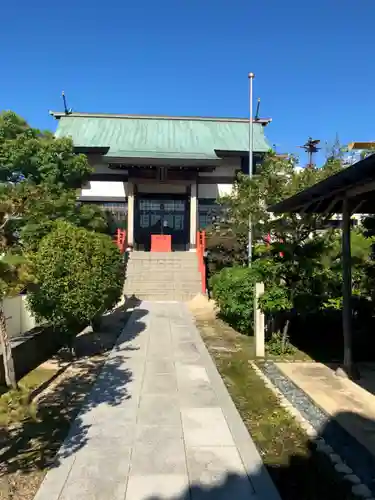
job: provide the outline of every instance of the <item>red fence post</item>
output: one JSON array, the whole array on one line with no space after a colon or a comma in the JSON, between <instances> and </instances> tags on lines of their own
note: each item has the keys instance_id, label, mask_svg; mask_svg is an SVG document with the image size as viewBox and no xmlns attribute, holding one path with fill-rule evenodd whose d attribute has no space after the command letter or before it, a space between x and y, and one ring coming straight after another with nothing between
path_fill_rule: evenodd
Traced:
<instances>
[{"instance_id":1,"label":"red fence post","mask_svg":"<svg viewBox=\"0 0 375 500\"><path fill-rule=\"evenodd\" d=\"M196 250L197 254L198 264L199 271L201 275L202 287L202 293L205 294L206 292L206 273L204 257L205 249L205 231L199 231L197 232L196 241Z\"/></svg>"},{"instance_id":2,"label":"red fence post","mask_svg":"<svg viewBox=\"0 0 375 500\"><path fill-rule=\"evenodd\" d=\"M122 253L125 251L126 247L126 230L117 229L116 233L115 242L116 245L121 253Z\"/></svg>"},{"instance_id":3,"label":"red fence post","mask_svg":"<svg viewBox=\"0 0 375 500\"><path fill-rule=\"evenodd\" d=\"M205 259L206 239L206 232L202 231L201 235L202 235L201 253L202 277L202 291L204 295L206 292L206 272Z\"/></svg>"}]
</instances>

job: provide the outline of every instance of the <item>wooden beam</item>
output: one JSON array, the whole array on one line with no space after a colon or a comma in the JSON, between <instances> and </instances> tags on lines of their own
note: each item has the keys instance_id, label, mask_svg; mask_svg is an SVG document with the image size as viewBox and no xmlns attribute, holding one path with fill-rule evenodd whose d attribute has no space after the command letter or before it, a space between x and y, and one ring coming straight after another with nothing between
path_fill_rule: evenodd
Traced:
<instances>
[{"instance_id":1,"label":"wooden beam","mask_svg":"<svg viewBox=\"0 0 375 500\"><path fill-rule=\"evenodd\" d=\"M367 193L375 190L375 181L371 181L361 185L353 187L346 192L347 196L351 198L358 195Z\"/></svg>"}]
</instances>

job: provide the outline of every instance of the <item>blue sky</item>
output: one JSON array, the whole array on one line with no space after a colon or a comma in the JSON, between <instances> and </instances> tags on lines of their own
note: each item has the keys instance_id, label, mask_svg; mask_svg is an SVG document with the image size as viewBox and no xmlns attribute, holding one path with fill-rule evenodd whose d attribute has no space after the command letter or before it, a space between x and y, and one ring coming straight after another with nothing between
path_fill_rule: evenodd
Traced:
<instances>
[{"instance_id":1,"label":"blue sky","mask_svg":"<svg viewBox=\"0 0 375 500\"><path fill-rule=\"evenodd\" d=\"M12 109L24 116L33 126L54 129L56 124L48 114L48 109L62 109L61 90L65 90L69 105L76 111L179 115L248 116L248 71L255 72L254 97L261 97L261 115L274 119L267 131L270 142L277 144L279 152L298 152L297 146L303 144L309 135L322 140L333 140L337 132L342 142L375 139L375 97L374 92L375 4L374 0L318 0L311 2L292 0L253 1L249 0L105 0L65 0L61 2L20 0L11 2L3 0L1 9L0 54L1 67L0 90L0 109Z\"/></svg>"}]
</instances>

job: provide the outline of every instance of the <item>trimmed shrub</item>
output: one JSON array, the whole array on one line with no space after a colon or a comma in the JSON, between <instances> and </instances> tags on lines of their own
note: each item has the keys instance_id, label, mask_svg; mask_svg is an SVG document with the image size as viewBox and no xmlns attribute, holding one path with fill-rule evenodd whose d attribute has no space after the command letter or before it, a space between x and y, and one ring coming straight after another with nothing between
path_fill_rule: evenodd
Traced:
<instances>
[{"instance_id":1,"label":"trimmed shrub","mask_svg":"<svg viewBox=\"0 0 375 500\"><path fill-rule=\"evenodd\" d=\"M220 314L223 319L234 328L241 333L249 335L253 333L253 310L254 288L256 280L256 274L252 269L245 267L231 267L223 269L212 277L210 281L211 285L212 295L220 310Z\"/></svg>"},{"instance_id":2,"label":"trimmed shrub","mask_svg":"<svg viewBox=\"0 0 375 500\"><path fill-rule=\"evenodd\" d=\"M247 239L248 235L240 233L239 231L235 232L229 227L222 225L218 228L210 228L206 233L206 245L208 253L208 272L210 276L212 276L224 268L231 266L243 266L247 261Z\"/></svg>"},{"instance_id":3,"label":"trimmed shrub","mask_svg":"<svg viewBox=\"0 0 375 500\"><path fill-rule=\"evenodd\" d=\"M90 323L96 323L103 313L113 308L121 297L124 279L124 267L122 257L118 249L109 236L92 232L65 222L58 222L55 229L49 234L43 238L36 253L31 258L32 269L37 285L29 294L29 304L37 319L45 319L54 327L62 331L69 336L73 336Z\"/></svg>"}]
</instances>

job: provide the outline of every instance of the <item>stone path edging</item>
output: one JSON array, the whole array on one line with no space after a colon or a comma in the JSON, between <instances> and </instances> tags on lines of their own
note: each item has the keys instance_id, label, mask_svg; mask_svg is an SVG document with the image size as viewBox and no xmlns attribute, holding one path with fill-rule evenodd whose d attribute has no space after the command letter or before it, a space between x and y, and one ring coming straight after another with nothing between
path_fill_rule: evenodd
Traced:
<instances>
[{"instance_id":1,"label":"stone path edging","mask_svg":"<svg viewBox=\"0 0 375 500\"><path fill-rule=\"evenodd\" d=\"M195 324L194 323L195 341L200 354L203 360L213 388L221 403L221 407L243 463L248 474L254 472L251 476L251 481L254 485L256 491L261 491L268 500L281 500L278 492L265 467L258 451L252 439L250 438L249 433L238 412L221 376L218 371L216 365L210 355ZM258 456L258 461L256 469L254 467L254 456Z\"/></svg>"}]
</instances>

